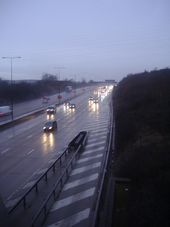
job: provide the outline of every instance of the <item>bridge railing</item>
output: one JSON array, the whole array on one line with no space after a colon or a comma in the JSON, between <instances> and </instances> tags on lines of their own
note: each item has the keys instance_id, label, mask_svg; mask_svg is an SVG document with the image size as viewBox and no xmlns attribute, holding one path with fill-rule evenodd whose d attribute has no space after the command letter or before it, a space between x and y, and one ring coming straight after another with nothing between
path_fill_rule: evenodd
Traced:
<instances>
[{"instance_id":1,"label":"bridge railing","mask_svg":"<svg viewBox=\"0 0 170 227\"><path fill-rule=\"evenodd\" d=\"M77 154L79 153L79 152L84 146L87 139L88 134L86 131L86 134L82 142L78 147L75 152L73 156L69 162L68 163L62 174L59 179L58 179L51 192L40 208L38 212L35 215L32 222L32 227L41 226L45 220L48 213L54 201L57 197L63 186L65 182L68 178L69 176L69 172L72 170L73 166L73 165L76 161Z\"/></svg>"},{"instance_id":2,"label":"bridge railing","mask_svg":"<svg viewBox=\"0 0 170 227\"><path fill-rule=\"evenodd\" d=\"M23 204L24 209L26 209L27 201L27 199L26 201L28 195L34 190L37 192L38 192L38 186L40 182L45 179L46 183L48 180L48 175L50 171L54 171L52 172L55 173L56 166L57 166L59 162L60 167L62 164L69 152L68 147L56 160L44 173L44 174L40 176L38 180L33 184L31 188L29 188L26 192L17 202L8 212L9 214L13 212L19 205ZM64 156L64 160L63 158Z\"/></svg>"}]
</instances>

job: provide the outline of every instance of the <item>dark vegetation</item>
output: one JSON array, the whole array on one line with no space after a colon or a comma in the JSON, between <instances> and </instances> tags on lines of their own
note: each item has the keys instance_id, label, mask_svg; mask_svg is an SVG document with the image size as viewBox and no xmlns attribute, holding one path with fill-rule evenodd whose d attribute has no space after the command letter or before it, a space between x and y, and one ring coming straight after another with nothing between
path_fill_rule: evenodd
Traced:
<instances>
[{"instance_id":1,"label":"dark vegetation","mask_svg":"<svg viewBox=\"0 0 170 227\"><path fill-rule=\"evenodd\" d=\"M11 81L7 81L0 79L0 105L6 105L10 104L11 100L11 96L13 98L13 102L20 102L29 100L42 97L43 96L51 95L57 93L64 91L66 86L71 86L74 88L78 88L86 86L93 85L94 83L93 81L89 81L88 84L84 79L80 82L76 82L73 80L69 80L59 81L56 76L49 74L45 74L42 76L42 80L39 80L31 82L26 82L28 81L19 82L13 81L11 87Z\"/></svg>"},{"instance_id":2,"label":"dark vegetation","mask_svg":"<svg viewBox=\"0 0 170 227\"><path fill-rule=\"evenodd\" d=\"M114 170L116 177L127 178L131 180L129 195L128 206L126 212L126 226L134 227L153 226L170 226L170 217L169 213L170 209L170 69L162 69L133 75L129 75L119 83L116 90L114 99L116 127L116 150L117 152Z\"/></svg>"}]
</instances>

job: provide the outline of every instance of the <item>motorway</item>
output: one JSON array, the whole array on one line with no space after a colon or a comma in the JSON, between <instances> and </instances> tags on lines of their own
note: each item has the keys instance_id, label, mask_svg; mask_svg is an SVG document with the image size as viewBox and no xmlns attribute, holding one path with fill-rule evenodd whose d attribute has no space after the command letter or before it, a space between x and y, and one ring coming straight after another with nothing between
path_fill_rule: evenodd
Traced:
<instances>
[{"instance_id":1,"label":"motorway","mask_svg":"<svg viewBox=\"0 0 170 227\"><path fill-rule=\"evenodd\" d=\"M60 99L59 101L58 96L59 94L55 94L47 97L49 97L49 99L48 103L43 103L41 98L40 100L40 98L32 100L26 102L18 103L14 103L13 108L13 112L14 120L22 115L26 114L30 112L35 111L40 109L45 108L50 105L56 103L54 104L58 104L60 103ZM85 88L78 88L80 89L72 90L74 91L67 93L69 92L62 92L60 95L62 96L61 102L62 101L66 99L72 98L76 95L82 94L84 92ZM8 116L0 117L0 125L7 121L11 120L11 116L9 114Z\"/></svg>"},{"instance_id":2,"label":"motorway","mask_svg":"<svg viewBox=\"0 0 170 227\"><path fill-rule=\"evenodd\" d=\"M56 120L57 118L58 128L56 132L47 134L43 133L43 126L47 119L47 117L45 113L7 129L0 132L0 186L0 193L6 206L9 207L13 206L26 189L28 189L36 180L48 167L64 150L71 139L74 138L77 133L82 130L88 129L88 125L96 122L95 124L101 119L108 121L109 110L108 109L108 102L109 98L104 95L100 96L99 104L95 105L89 105L88 100L89 96L93 95L93 90L86 88L86 92L75 98L71 102L76 104L76 110L74 111L66 110L63 105L57 107Z\"/></svg>"}]
</instances>

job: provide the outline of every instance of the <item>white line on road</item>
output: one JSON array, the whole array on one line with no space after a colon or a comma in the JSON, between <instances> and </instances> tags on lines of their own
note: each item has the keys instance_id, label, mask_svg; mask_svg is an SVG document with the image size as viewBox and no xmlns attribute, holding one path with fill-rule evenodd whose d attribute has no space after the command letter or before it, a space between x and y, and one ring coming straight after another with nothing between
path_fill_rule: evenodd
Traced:
<instances>
[{"instance_id":1,"label":"white line on road","mask_svg":"<svg viewBox=\"0 0 170 227\"><path fill-rule=\"evenodd\" d=\"M48 226L46 227L60 227L73 226L84 220L88 218L90 213L90 208L88 208L75 214L62 220L61 220L58 222Z\"/></svg>"},{"instance_id":2,"label":"white line on road","mask_svg":"<svg viewBox=\"0 0 170 227\"><path fill-rule=\"evenodd\" d=\"M100 154L86 158L81 159L77 161L77 163L81 163L95 159L103 156L103 154Z\"/></svg>"},{"instance_id":3,"label":"white line on road","mask_svg":"<svg viewBox=\"0 0 170 227\"><path fill-rule=\"evenodd\" d=\"M35 172L34 175L37 175L45 173L48 169L49 168L43 168L45 169L41 169Z\"/></svg>"},{"instance_id":4,"label":"white line on road","mask_svg":"<svg viewBox=\"0 0 170 227\"><path fill-rule=\"evenodd\" d=\"M96 133L105 133L109 130L107 129L103 130L105 129L95 129L93 130L94 129L90 130L91 132Z\"/></svg>"},{"instance_id":5,"label":"white line on road","mask_svg":"<svg viewBox=\"0 0 170 227\"><path fill-rule=\"evenodd\" d=\"M33 138L31 137L34 135L31 135L27 136L27 139Z\"/></svg>"},{"instance_id":6,"label":"white line on road","mask_svg":"<svg viewBox=\"0 0 170 227\"><path fill-rule=\"evenodd\" d=\"M91 124L86 126L87 129L94 128L107 128L108 124Z\"/></svg>"},{"instance_id":7,"label":"white line on road","mask_svg":"<svg viewBox=\"0 0 170 227\"><path fill-rule=\"evenodd\" d=\"M93 174L87 177L82 178L66 184L63 189L63 191L65 191L71 188L73 188L89 182L93 181L97 179L99 175L100 174L96 173L94 174Z\"/></svg>"},{"instance_id":8,"label":"white line on road","mask_svg":"<svg viewBox=\"0 0 170 227\"><path fill-rule=\"evenodd\" d=\"M65 207L74 203L83 199L85 199L89 197L93 196L93 195L95 191L95 187L94 187L92 188L91 188L87 190L81 192L68 197L63 199L59 200L55 203L54 204L50 212L52 212L58 209Z\"/></svg>"},{"instance_id":9,"label":"white line on road","mask_svg":"<svg viewBox=\"0 0 170 227\"><path fill-rule=\"evenodd\" d=\"M3 154L4 154L10 150L10 148L7 148L0 153Z\"/></svg>"},{"instance_id":10,"label":"white line on road","mask_svg":"<svg viewBox=\"0 0 170 227\"><path fill-rule=\"evenodd\" d=\"M5 203L5 206L8 208L13 206L18 202L21 197L22 196L18 197L14 199L10 200Z\"/></svg>"},{"instance_id":11,"label":"white line on road","mask_svg":"<svg viewBox=\"0 0 170 227\"><path fill-rule=\"evenodd\" d=\"M99 136L96 138L90 137L92 138L88 138L88 142L94 142L100 140L106 140L107 136L106 135L104 136Z\"/></svg>"},{"instance_id":12,"label":"white line on road","mask_svg":"<svg viewBox=\"0 0 170 227\"><path fill-rule=\"evenodd\" d=\"M77 168L72 171L71 176L84 172L98 167L101 165L101 162L96 162L98 163L95 163L88 165L84 167Z\"/></svg>"},{"instance_id":13,"label":"white line on road","mask_svg":"<svg viewBox=\"0 0 170 227\"><path fill-rule=\"evenodd\" d=\"M26 154L29 155L36 150L33 149Z\"/></svg>"},{"instance_id":14,"label":"white line on road","mask_svg":"<svg viewBox=\"0 0 170 227\"><path fill-rule=\"evenodd\" d=\"M91 149L87 151L85 150L83 154L81 155L83 156L87 154L91 154L91 153L99 151L104 150L105 147L103 145L102 147Z\"/></svg>"},{"instance_id":15,"label":"white line on road","mask_svg":"<svg viewBox=\"0 0 170 227\"><path fill-rule=\"evenodd\" d=\"M95 143L94 141L92 144L90 144L86 145L86 149L96 146L103 144L107 143L106 142L105 139L104 141L100 141Z\"/></svg>"},{"instance_id":16,"label":"white line on road","mask_svg":"<svg viewBox=\"0 0 170 227\"><path fill-rule=\"evenodd\" d=\"M98 132L91 131L91 135L94 136L98 136L105 135L106 136L107 135L107 131L102 132L104 131L96 131Z\"/></svg>"},{"instance_id":17,"label":"white line on road","mask_svg":"<svg viewBox=\"0 0 170 227\"><path fill-rule=\"evenodd\" d=\"M23 189L33 186L33 184L37 181L35 180L33 181L31 181L26 184L23 188Z\"/></svg>"}]
</instances>

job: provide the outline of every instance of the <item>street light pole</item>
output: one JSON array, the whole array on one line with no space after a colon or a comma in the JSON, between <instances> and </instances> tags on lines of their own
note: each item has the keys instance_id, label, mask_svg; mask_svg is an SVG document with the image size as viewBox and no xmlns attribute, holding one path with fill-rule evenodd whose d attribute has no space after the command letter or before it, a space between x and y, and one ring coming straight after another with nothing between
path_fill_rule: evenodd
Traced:
<instances>
[{"instance_id":1,"label":"street light pole","mask_svg":"<svg viewBox=\"0 0 170 227\"><path fill-rule=\"evenodd\" d=\"M60 95L61 91L60 80L60 74L61 74L60 70L65 69L65 67L55 67L55 69L58 69L58 75L59 89L59 96L58 94L59 99L59 103L60 105L61 93Z\"/></svg>"},{"instance_id":2,"label":"street light pole","mask_svg":"<svg viewBox=\"0 0 170 227\"><path fill-rule=\"evenodd\" d=\"M13 59L17 59L22 58L20 56L14 57L15 56L11 56L9 57L2 57L2 59L9 59L10 60L11 72L11 85L10 83L11 87L11 116L13 122L13 96L12 92L13 82Z\"/></svg>"},{"instance_id":3,"label":"street light pole","mask_svg":"<svg viewBox=\"0 0 170 227\"><path fill-rule=\"evenodd\" d=\"M76 87L77 89L76 84L76 74L74 75L75 79L75 89L74 96L76 96Z\"/></svg>"}]
</instances>

